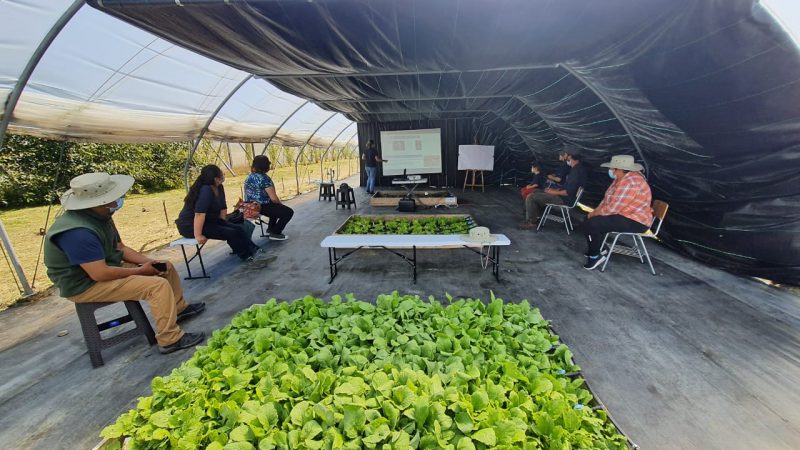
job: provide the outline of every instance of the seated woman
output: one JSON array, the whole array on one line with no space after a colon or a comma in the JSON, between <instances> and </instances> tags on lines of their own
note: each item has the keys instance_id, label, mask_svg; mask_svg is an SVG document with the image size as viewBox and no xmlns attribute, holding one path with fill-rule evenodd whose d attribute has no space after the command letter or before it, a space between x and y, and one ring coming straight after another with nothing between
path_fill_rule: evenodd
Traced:
<instances>
[{"instance_id":1,"label":"seated woman","mask_svg":"<svg viewBox=\"0 0 800 450\"><path fill-rule=\"evenodd\" d=\"M271 164L269 158L263 155L259 155L254 158L251 169L251 173L246 179L244 184L245 196L245 202L258 202L261 206L261 214L269 218L268 231L270 240L286 240L287 236L282 233L285 227L293 216L293 211L290 207L283 205L277 194L272 180L266 173L270 168Z\"/></svg>"},{"instance_id":2,"label":"seated woman","mask_svg":"<svg viewBox=\"0 0 800 450\"><path fill-rule=\"evenodd\" d=\"M175 222L177 226L179 233L185 237L196 239L200 245L204 244L210 239L222 240L226 241L236 255L243 260L252 260L254 256L260 249L255 245L242 227L226 221L227 207L223 185L225 178L220 168L215 165L207 165L202 168L200 174L191 187L184 201L184 206Z\"/></svg>"}]
</instances>

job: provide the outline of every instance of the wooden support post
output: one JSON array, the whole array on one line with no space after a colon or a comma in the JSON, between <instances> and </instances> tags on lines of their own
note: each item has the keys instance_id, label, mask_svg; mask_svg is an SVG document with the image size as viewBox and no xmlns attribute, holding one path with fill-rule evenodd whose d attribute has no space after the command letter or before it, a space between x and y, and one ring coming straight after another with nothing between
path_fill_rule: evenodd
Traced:
<instances>
[{"instance_id":1,"label":"wooden support post","mask_svg":"<svg viewBox=\"0 0 800 450\"><path fill-rule=\"evenodd\" d=\"M462 191L465 191L466 187L470 187L472 191L476 186L481 188L482 192L484 192L484 170L477 170L467 169L465 175L464 185ZM478 171L480 174L480 184L476 180ZM472 179L471 182L468 181L471 174Z\"/></svg>"}]
</instances>

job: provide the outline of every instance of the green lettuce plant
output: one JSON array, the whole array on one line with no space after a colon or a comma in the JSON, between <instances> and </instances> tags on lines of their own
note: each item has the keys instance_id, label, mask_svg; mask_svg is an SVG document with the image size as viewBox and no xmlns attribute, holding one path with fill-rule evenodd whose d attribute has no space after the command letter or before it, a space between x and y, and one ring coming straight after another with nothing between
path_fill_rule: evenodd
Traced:
<instances>
[{"instance_id":1,"label":"green lettuce plant","mask_svg":"<svg viewBox=\"0 0 800 450\"><path fill-rule=\"evenodd\" d=\"M101 432L104 437L130 436L132 449L188 449L231 450L304 449L568 449L573 448L626 449L626 440L612 425L603 410L592 410L593 400L582 379L570 375L578 370L567 347L560 343L538 311L526 302L511 305L495 297L486 305L479 300L447 298L449 305L395 293L379 296L374 304L334 296L328 303L310 296L290 303L272 300L240 312L227 327L214 332L208 343L168 376L153 379L151 396L140 398L137 406Z\"/></svg>"},{"instance_id":2,"label":"green lettuce plant","mask_svg":"<svg viewBox=\"0 0 800 450\"><path fill-rule=\"evenodd\" d=\"M471 225L466 217L401 218L391 219L376 217L353 216L346 222L341 231L342 234L412 234L416 235L427 234L467 234Z\"/></svg>"}]
</instances>

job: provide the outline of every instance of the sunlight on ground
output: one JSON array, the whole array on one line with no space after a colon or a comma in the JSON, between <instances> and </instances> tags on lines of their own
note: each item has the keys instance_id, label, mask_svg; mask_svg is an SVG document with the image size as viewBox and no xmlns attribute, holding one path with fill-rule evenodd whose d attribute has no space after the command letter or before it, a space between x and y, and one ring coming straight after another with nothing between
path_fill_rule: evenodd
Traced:
<instances>
[{"instance_id":1,"label":"sunlight on ground","mask_svg":"<svg viewBox=\"0 0 800 450\"><path fill-rule=\"evenodd\" d=\"M184 189L179 189L152 194L127 196L124 207L115 216L116 224L126 245L143 252L160 248L179 236L174 222L183 205ZM36 265L42 239L41 230L45 225L48 207L36 207L0 212L0 216L12 242L29 282L40 292L47 290L52 285L40 260L38 271ZM0 270L0 311L18 301L20 290L5 257ZM270 172L282 200L297 195L294 167L283 167ZM237 176L226 173L226 197L230 208L242 195L241 187L247 173L245 168L236 168ZM320 164L298 167L302 181L301 193L318 187L312 182L320 180ZM338 171L336 179L347 178L358 170L357 159L339 160L338 168L336 161L326 161L323 170L331 168ZM50 219L50 225L59 208L53 207Z\"/></svg>"}]
</instances>

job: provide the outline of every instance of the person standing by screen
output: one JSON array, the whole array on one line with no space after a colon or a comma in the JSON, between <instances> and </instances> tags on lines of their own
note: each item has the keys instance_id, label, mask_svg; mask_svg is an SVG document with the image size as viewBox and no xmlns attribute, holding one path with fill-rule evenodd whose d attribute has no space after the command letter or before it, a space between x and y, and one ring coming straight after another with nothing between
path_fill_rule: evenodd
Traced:
<instances>
[{"instance_id":1,"label":"person standing by screen","mask_svg":"<svg viewBox=\"0 0 800 450\"><path fill-rule=\"evenodd\" d=\"M388 160L381 159L376 147L374 140L369 140L366 149L362 154L362 160L364 160L366 175L367 173L367 183L366 188L368 194L375 194L375 186L378 174L378 162L387 162Z\"/></svg>"}]
</instances>

